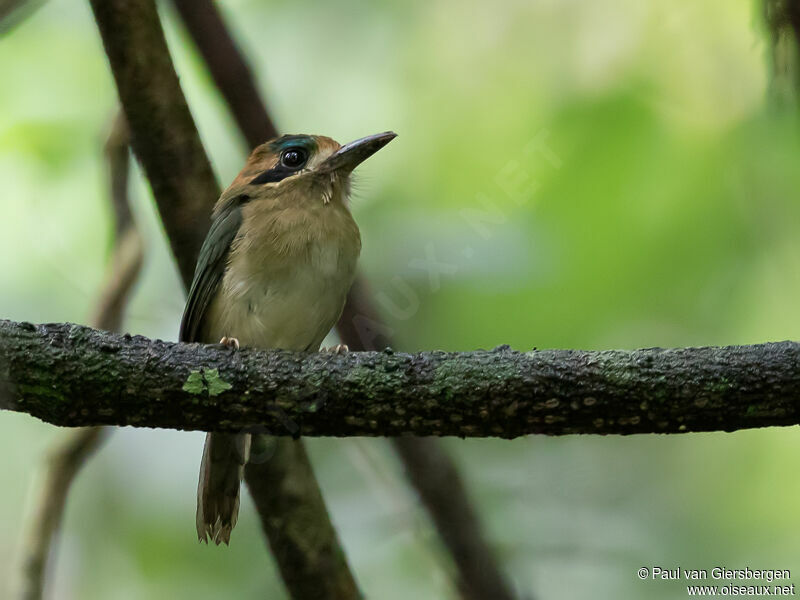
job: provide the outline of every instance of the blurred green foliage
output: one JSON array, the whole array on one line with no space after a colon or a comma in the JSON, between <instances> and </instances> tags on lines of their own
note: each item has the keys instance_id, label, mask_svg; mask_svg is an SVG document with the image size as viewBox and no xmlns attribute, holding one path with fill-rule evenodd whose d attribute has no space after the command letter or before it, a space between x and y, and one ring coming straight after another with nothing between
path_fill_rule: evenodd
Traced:
<instances>
[{"instance_id":1,"label":"blurred green foliage","mask_svg":"<svg viewBox=\"0 0 800 600\"><path fill-rule=\"evenodd\" d=\"M329 134L342 142L389 128L400 133L397 141L361 168L352 205L364 235L363 267L401 349L464 350L507 343L518 349L561 347L595 348L747 343L800 337L800 220L797 117L767 103L769 45L758 5L750 1L510 0L504 3L340 0L329 3L232 0L220 3L254 67L275 118L284 131ZM793 429L728 434L446 441L464 471L496 548L520 593L545 598L673 598L684 593L678 584L637 580L639 566L796 568L800 522L799 438ZM83 3L53 0L0 38L0 179L4 189L0 225L0 316L16 320L86 322L103 277L111 233L102 145L116 106L115 93L89 10ZM128 429L117 432L75 485L50 587L51 598L279 598L284 593L247 500L230 549L199 547L193 535L194 493L201 435ZM384 441L311 440L313 460L352 564L368 597L385 599L454 597L448 563ZM61 432L21 415L1 414L0 426L0 582L10 585L44 450ZM132 332L174 340L184 300L145 185L138 174L131 190L148 245L147 267L133 297L127 327ZM230 181L245 159L241 138L168 5L163 7L168 36L189 102L221 182Z\"/></svg>"}]
</instances>

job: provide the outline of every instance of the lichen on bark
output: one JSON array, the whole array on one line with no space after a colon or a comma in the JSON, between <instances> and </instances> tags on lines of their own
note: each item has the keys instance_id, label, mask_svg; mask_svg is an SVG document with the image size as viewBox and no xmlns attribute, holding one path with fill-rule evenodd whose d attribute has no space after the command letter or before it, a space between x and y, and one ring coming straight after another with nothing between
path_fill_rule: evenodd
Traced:
<instances>
[{"instance_id":1,"label":"lichen on bark","mask_svg":"<svg viewBox=\"0 0 800 600\"><path fill-rule=\"evenodd\" d=\"M535 433L554 435L582 433L618 434L729 430L778 425L800 423L800 344L790 342L718 348L653 349L599 352L560 350L517 352L503 346L492 351L399 353L390 351L341 354L243 350L234 353L218 345L172 343L104 332L70 324L33 325L0 320L0 408L26 412L51 423L64 426L127 425L213 431L254 431L282 436L419 435L510 438Z\"/></svg>"}]
</instances>

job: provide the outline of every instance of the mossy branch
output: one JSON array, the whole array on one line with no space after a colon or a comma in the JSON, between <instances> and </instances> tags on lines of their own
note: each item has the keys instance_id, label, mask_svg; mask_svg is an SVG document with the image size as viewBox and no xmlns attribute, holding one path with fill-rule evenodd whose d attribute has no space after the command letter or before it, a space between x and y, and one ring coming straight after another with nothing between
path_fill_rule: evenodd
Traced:
<instances>
[{"instance_id":1,"label":"mossy branch","mask_svg":"<svg viewBox=\"0 0 800 600\"><path fill-rule=\"evenodd\" d=\"M512 438L528 434L618 434L732 430L800 423L800 343L788 342L743 346L623 351L586 351L552 350L521 353L502 347L491 351L403 354L390 351L336 354L246 350L232 351L217 345L182 344L114 334L72 324L38 325L0 321L0 408L28 413L50 423L63 426L118 425L213 431L251 431L294 436L378 436L417 435Z\"/></svg>"}]
</instances>

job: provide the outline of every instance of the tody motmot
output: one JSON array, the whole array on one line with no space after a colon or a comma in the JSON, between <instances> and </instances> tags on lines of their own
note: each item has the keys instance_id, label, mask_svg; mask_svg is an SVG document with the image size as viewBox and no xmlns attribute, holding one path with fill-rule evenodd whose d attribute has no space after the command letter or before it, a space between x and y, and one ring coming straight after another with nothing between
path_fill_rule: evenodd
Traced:
<instances>
[{"instance_id":1,"label":"tody motmot","mask_svg":"<svg viewBox=\"0 0 800 600\"><path fill-rule=\"evenodd\" d=\"M354 168L397 136L391 131L362 138L344 146L325 136L285 135L257 147L233 182L222 194L213 210L211 228L202 246L180 328L180 340L186 342L221 343L234 347L275 348L298 351L316 351L339 317L352 282L361 246L359 231L348 207L350 176ZM228 542L238 515L240 483L249 452L250 434L208 433L206 438L199 478L196 523L200 541Z\"/></svg>"}]
</instances>

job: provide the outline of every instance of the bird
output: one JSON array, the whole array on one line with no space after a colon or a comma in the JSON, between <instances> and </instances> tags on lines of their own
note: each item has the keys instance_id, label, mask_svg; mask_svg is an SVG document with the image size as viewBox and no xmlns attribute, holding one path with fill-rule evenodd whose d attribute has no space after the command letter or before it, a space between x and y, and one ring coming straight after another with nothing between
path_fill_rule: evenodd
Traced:
<instances>
[{"instance_id":1,"label":"bird","mask_svg":"<svg viewBox=\"0 0 800 600\"><path fill-rule=\"evenodd\" d=\"M350 287L354 279L361 246L360 232L349 209L350 181L353 170L397 136L391 130L359 139L343 146L329 137L318 135L283 135L254 148L241 171L219 198L212 211L212 223L201 248L178 336L182 342L218 343L236 349L243 347L300 351L316 351L341 314ZM240 484L249 455L250 435L243 433L207 433L198 482L196 524L199 541L228 544L238 517Z\"/></svg>"}]
</instances>

